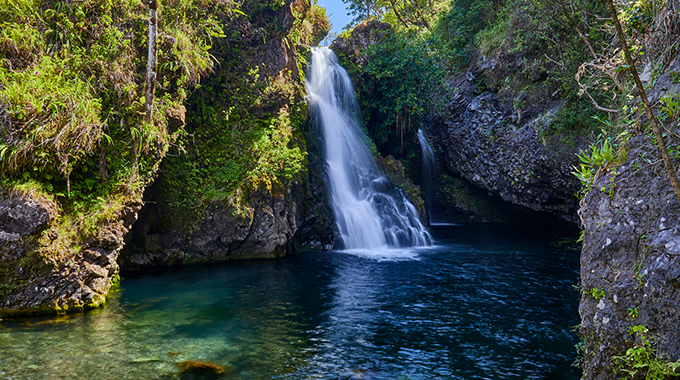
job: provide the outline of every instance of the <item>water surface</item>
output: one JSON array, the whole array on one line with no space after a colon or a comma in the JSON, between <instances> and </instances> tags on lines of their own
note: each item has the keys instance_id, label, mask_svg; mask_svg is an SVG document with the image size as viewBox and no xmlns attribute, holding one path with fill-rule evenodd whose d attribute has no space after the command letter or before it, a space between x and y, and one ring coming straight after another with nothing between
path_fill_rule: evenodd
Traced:
<instances>
[{"instance_id":1,"label":"water surface","mask_svg":"<svg viewBox=\"0 0 680 380\"><path fill-rule=\"evenodd\" d=\"M176 363L185 360L202 360L227 367L227 379L579 379L580 371L572 366L576 337L570 328L578 323L578 295L571 287L578 281L578 253L571 237L499 226L433 226L437 246L409 251L372 253L313 252L274 261L239 262L216 266L197 266L126 278L105 309L70 316L0 321L0 379L191 379L193 375L180 373Z\"/></svg>"}]
</instances>

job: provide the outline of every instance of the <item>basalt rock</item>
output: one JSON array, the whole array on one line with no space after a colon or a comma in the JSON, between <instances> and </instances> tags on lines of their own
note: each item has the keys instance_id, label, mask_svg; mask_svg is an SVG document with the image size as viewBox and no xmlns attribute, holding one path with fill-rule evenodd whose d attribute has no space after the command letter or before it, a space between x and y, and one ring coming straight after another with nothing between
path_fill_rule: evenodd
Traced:
<instances>
[{"instance_id":1,"label":"basalt rock","mask_svg":"<svg viewBox=\"0 0 680 380\"><path fill-rule=\"evenodd\" d=\"M292 192L274 194L263 189L255 195L251 205L239 210L225 203L216 202L204 209L201 219L195 226L172 225L167 231L160 227L158 220L164 220L163 207L156 208L153 193L148 200L150 206L140 212L140 218L129 237L129 246L121 256L120 262L124 270L134 270L151 266L227 261L235 259L274 258L285 255L287 246L297 230L300 214Z\"/></svg>"},{"instance_id":2,"label":"basalt rock","mask_svg":"<svg viewBox=\"0 0 680 380\"><path fill-rule=\"evenodd\" d=\"M21 196L6 195L0 202L0 217L2 221L0 235L0 268L5 282L2 287L9 294L0 294L0 316L64 312L96 307L104 303L113 281L119 273L118 255L123 246L123 238L136 216L136 212L141 205L134 203L123 209L119 219L115 222L102 226L96 236L83 243L78 253L73 256L54 254L58 247L65 241L56 230L50 227L56 214L57 207L52 201L36 196L29 195ZM5 276L8 271L12 271L14 276Z\"/></svg>"},{"instance_id":3,"label":"basalt rock","mask_svg":"<svg viewBox=\"0 0 680 380\"><path fill-rule=\"evenodd\" d=\"M628 348L642 342L630 333L630 327L641 325L648 329L659 358L669 361L680 360L680 236L680 208L657 150L650 138L644 135L631 139L628 159L614 171L599 179L584 199L580 210L584 231L584 244L581 257L581 288L583 292L579 309L582 322L580 331L585 344L583 366L585 379L607 380L620 379L619 364L613 357L625 354Z\"/></svg>"},{"instance_id":4,"label":"basalt rock","mask_svg":"<svg viewBox=\"0 0 680 380\"><path fill-rule=\"evenodd\" d=\"M308 151L307 167L308 171L308 185L300 189L303 200L300 204L300 210L303 216L297 232L291 244L291 248L295 251L312 250L330 250L334 248L340 236L332 209L327 201L328 197L327 178L325 171L325 161L322 149L322 143L317 132L309 121L306 126L305 140Z\"/></svg>"},{"instance_id":5,"label":"basalt rock","mask_svg":"<svg viewBox=\"0 0 680 380\"><path fill-rule=\"evenodd\" d=\"M370 21L365 21L353 28L351 33L346 37L340 36L332 42L330 48L337 52L339 57L343 57L364 68L368 64L366 50L372 45L376 44L383 38L384 34L389 32L392 28L390 24L372 20Z\"/></svg>"},{"instance_id":6,"label":"basalt rock","mask_svg":"<svg viewBox=\"0 0 680 380\"><path fill-rule=\"evenodd\" d=\"M508 202L536 211L547 212L576 225L578 203L575 195L580 187L579 182L571 173L577 161L576 153L587 146L585 141L567 144L553 138L541 136L540 131L545 129L563 104L561 100L550 100L518 110L513 104L512 94L495 92L483 85L485 67L478 65L453 79L450 83L455 92L443 115L426 119L425 125L438 158L449 172L462 177L479 187L486 190Z\"/></svg>"}]
</instances>

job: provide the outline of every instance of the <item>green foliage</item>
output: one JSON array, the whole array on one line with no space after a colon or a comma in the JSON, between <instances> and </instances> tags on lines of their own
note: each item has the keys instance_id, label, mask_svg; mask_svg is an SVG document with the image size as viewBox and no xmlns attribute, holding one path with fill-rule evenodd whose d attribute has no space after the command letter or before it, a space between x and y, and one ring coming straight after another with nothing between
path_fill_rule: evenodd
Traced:
<instances>
[{"instance_id":1,"label":"green foliage","mask_svg":"<svg viewBox=\"0 0 680 380\"><path fill-rule=\"evenodd\" d=\"M446 72L431 43L423 38L407 38L403 35L387 32L378 43L370 46L366 52L368 64L363 72L361 85L358 89L358 96L367 133L383 156L391 155L405 163L406 171L412 179L418 178L413 173L410 163L419 161L419 146L416 142L415 135L421 115L439 113L446 101L447 87L444 80ZM354 65L348 65L350 75L360 73L360 68Z\"/></svg>"},{"instance_id":2,"label":"green foliage","mask_svg":"<svg viewBox=\"0 0 680 380\"><path fill-rule=\"evenodd\" d=\"M585 292L585 294L592 295L595 299L599 300L605 297L606 295L605 291L603 290L601 286L600 287L594 288L591 289Z\"/></svg>"},{"instance_id":3,"label":"green foliage","mask_svg":"<svg viewBox=\"0 0 680 380\"><path fill-rule=\"evenodd\" d=\"M45 55L32 72L27 70L11 72L7 75L4 88L0 89L0 104L5 104L8 115L13 121L11 130L5 129L0 134L3 140L0 144L0 159L7 170L16 172L30 166L44 167L51 166L57 168L64 175L70 173L72 167L79 159L93 151L101 138L103 126L100 119L101 109L101 101L94 96L92 87L78 77L76 72L64 70L62 61Z\"/></svg>"},{"instance_id":4,"label":"green foliage","mask_svg":"<svg viewBox=\"0 0 680 380\"><path fill-rule=\"evenodd\" d=\"M495 6L493 2L489 0L478 1L474 0L452 0L450 10L442 15L433 31L433 35L440 45L440 53L446 60L449 66L459 69L467 67L471 62L472 57L476 51L475 41L477 34L483 30L489 23L494 14Z\"/></svg>"},{"instance_id":5,"label":"green foliage","mask_svg":"<svg viewBox=\"0 0 680 380\"><path fill-rule=\"evenodd\" d=\"M62 1L0 0L0 123L0 150L1 190L4 195L16 194L46 201L54 211L55 217L47 231L53 232L28 241L26 260L34 260L33 264L11 263L31 272L45 269L38 264L45 262L68 264L84 244L100 238L102 228L121 219L128 205L139 200L143 188L151 179L170 144L183 135L182 130L168 131L168 114L180 108L187 96L187 91L212 69L215 62L209 51L215 37L224 37L223 25L241 14L232 4L202 0L169 0L159 2L158 83L154 106L156 111L151 123L143 122L147 37L147 9L140 0L127 0L115 3L107 0ZM0 268L0 283L13 285L0 290L5 296L21 289L22 283L14 281L15 273ZM132 179L131 150L133 139L140 139L138 175Z\"/></svg>"},{"instance_id":6,"label":"green foliage","mask_svg":"<svg viewBox=\"0 0 680 380\"><path fill-rule=\"evenodd\" d=\"M673 124L677 123L680 117L680 95L672 93L661 97L659 100L660 105L659 108L661 112L660 119L665 124ZM672 128L675 125L671 125Z\"/></svg>"},{"instance_id":7,"label":"green foliage","mask_svg":"<svg viewBox=\"0 0 680 380\"><path fill-rule=\"evenodd\" d=\"M383 0L342 0L345 4L349 15L353 16L352 24L353 24L373 18L381 16L384 12L384 8L387 2Z\"/></svg>"},{"instance_id":8,"label":"green foliage","mask_svg":"<svg viewBox=\"0 0 680 380\"><path fill-rule=\"evenodd\" d=\"M561 99L565 99L578 106L577 98L583 97L583 104L591 96L597 101L605 104L622 90L610 78L602 74L602 70L596 75L581 65L594 59L587 45L599 52L606 52L610 45L611 36L603 26L607 10L603 2L591 0L579 0L563 6L563 2L549 2L537 0L509 0L488 15L486 26L475 35L474 42L484 58L494 58L499 62L507 62L507 66L488 72L487 85L493 88L516 90L531 85L534 89L528 95L527 103L545 101L546 97L554 97L559 94ZM578 72L585 87L590 88L590 94L585 94L575 77ZM585 114L593 114L592 105ZM578 123L584 120L573 120Z\"/></svg>"},{"instance_id":9,"label":"green foliage","mask_svg":"<svg viewBox=\"0 0 680 380\"><path fill-rule=\"evenodd\" d=\"M652 27L655 14L655 10L658 6L657 1L644 1L638 0L636 1L632 1L629 6L624 7L621 9L620 20L622 24L629 27L629 34L630 36L634 30L638 33L644 33L649 31Z\"/></svg>"},{"instance_id":10,"label":"green foliage","mask_svg":"<svg viewBox=\"0 0 680 380\"><path fill-rule=\"evenodd\" d=\"M423 115L427 111L435 111L443 106L444 76L444 69L439 58L428 41L420 39L414 40L409 40L400 36L390 35L382 39L380 43L371 45L368 50L368 64L365 70L368 77L367 86L373 89L374 97L378 102L375 106L380 114L379 120L371 120L372 127L383 129L396 124L397 128L406 128L409 116L416 117ZM437 88L441 89L439 94L431 92Z\"/></svg>"},{"instance_id":11,"label":"green foliage","mask_svg":"<svg viewBox=\"0 0 680 380\"><path fill-rule=\"evenodd\" d=\"M415 0L405 1L383 0L343 0L348 9L348 14L354 16L352 23L356 23L373 19L377 19L383 22L389 23L397 30L409 30L417 32L430 29L439 13L449 5L449 0Z\"/></svg>"},{"instance_id":12,"label":"green foliage","mask_svg":"<svg viewBox=\"0 0 680 380\"><path fill-rule=\"evenodd\" d=\"M652 338L648 334L648 329L641 325L637 325L629 328L629 333L636 338L636 342L634 346L628 349L624 355L616 356L612 357L618 367L618 371L625 373L627 379L635 379L643 375L645 380L662 380L679 376L676 371L680 366L680 360L673 362L668 362L660 358L656 355L656 351L652 346Z\"/></svg>"},{"instance_id":13,"label":"green foliage","mask_svg":"<svg viewBox=\"0 0 680 380\"><path fill-rule=\"evenodd\" d=\"M599 136L597 142L590 146L590 150L586 152L581 151L578 157L581 162L578 167L574 166L575 171L571 173L576 176L580 181L583 187L580 195L581 197L587 193L595 182L606 173L622 163L626 159L627 155L626 145L630 135L626 129L614 138L603 131Z\"/></svg>"},{"instance_id":14,"label":"green foliage","mask_svg":"<svg viewBox=\"0 0 680 380\"><path fill-rule=\"evenodd\" d=\"M566 136L587 136L592 133L597 133L602 126L600 119L605 113L593 109L592 105L583 99L578 98L567 102L567 104L559 109L550 123L545 129L539 131L540 137L547 137L555 135Z\"/></svg>"}]
</instances>

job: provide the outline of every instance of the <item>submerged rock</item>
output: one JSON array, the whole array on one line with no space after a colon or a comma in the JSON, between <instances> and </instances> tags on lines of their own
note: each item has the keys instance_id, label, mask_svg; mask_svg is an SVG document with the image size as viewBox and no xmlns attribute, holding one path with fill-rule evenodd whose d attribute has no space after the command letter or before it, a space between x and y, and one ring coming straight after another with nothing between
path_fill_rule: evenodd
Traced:
<instances>
[{"instance_id":1,"label":"submerged rock","mask_svg":"<svg viewBox=\"0 0 680 380\"><path fill-rule=\"evenodd\" d=\"M225 372L225 368L221 366L211 363L194 360L190 360L177 363L177 364L181 372L192 372L198 374L211 374L219 376L223 375Z\"/></svg>"}]
</instances>

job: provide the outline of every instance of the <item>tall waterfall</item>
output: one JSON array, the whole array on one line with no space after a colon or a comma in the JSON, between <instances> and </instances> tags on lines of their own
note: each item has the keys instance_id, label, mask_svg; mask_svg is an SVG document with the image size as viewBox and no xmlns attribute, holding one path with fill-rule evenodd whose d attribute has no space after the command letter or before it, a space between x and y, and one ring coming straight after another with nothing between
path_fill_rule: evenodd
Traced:
<instances>
[{"instance_id":1,"label":"tall waterfall","mask_svg":"<svg viewBox=\"0 0 680 380\"><path fill-rule=\"evenodd\" d=\"M417 134L421 148L422 162L421 187L423 190L423 197L426 203L429 213L430 222L433 222L434 218L432 214L434 213L433 202L433 192L432 185L434 178L434 154L432 149L428 142L424 133L420 128Z\"/></svg>"},{"instance_id":2,"label":"tall waterfall","mask_svg":"<svg viewBox=\"0 0 680 380\"><path fill-rule=\"evenodd\" d=\"M340 66L334 53L329 48L314 48L307 86L311 104L310 114L319 126L323 139L332 206L341 236L346 249L377 249L389 247L424 246L432 244L432 238L420 221L415 207L408 201L400 190L394 188L382 174L374 162L367 145L366 138L357 122L359 108L351 81L346 71Z\"/></svg>"}]
</instances>

